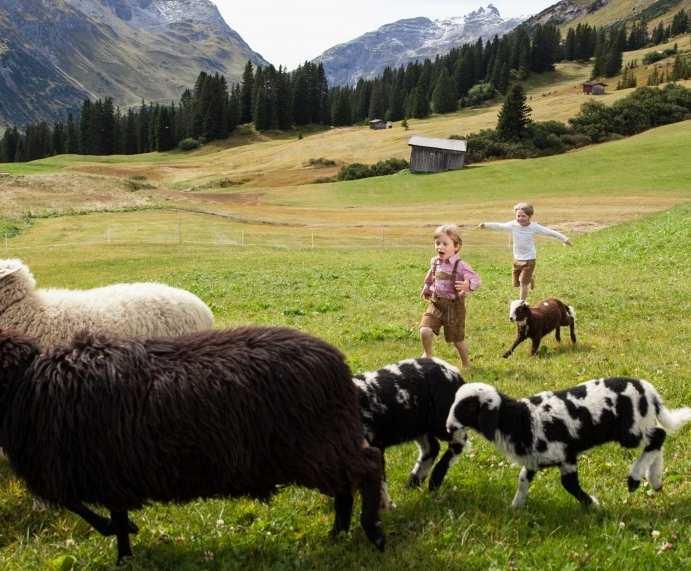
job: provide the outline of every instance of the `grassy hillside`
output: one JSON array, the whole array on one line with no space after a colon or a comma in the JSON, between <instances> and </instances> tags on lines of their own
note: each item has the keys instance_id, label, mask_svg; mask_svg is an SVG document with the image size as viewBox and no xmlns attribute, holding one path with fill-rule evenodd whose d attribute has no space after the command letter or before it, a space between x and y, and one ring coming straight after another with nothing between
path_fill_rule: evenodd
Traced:
<instances>
[{"instance_id":1,"label":"grassy hillside","mask_svg":"<svg viewBox=\"0 0 691 571\"><path fill-rule=\"evenodd\" d=\"M542 473L533 485L527 509L516 512L509 507L518 471L476 435L473 450L456 464L438 494L403 487L416 455L411 444L388 453L389 482L398 508L383 518L389 540L387 554L376 554L356 526L351 536L332 543L325 538L332 518L331 503L315 492L285 488L269 505L245 500L196 502L185 506L152 506L133 515L142 530L132 541L136 559L127 569L264 569L331 568L335 569L500 568L626 568L685 569L691 556L688 540L691 493L690 427L667 442L665 491L654 495L645 488L630 496L626 491L626 475L635 453L610 445L585 454L581 461L581 482L603 502L602 510L584 512L561 487L555 470ZM109 224L138 216L132 213L43 220L11 243L7 255L21 255L31 266L41 286L90 287L121 280L159 280L194 291L212 306L219 325L253 322L295 326L328 339L346 353L354 370L369 369L420 353L415 331L422 307L417 295L432 247L278 249L261 240L255 247L183 244L148 245L139 240L124 244L82 243L56 251L41 245L42 239L70 237L76 222L92 220L93 239ZM474 366L468 378L495 383L508 394L523 395L606 375L634 375L652 380L672 407L691 402L689 343L691 329L688 285L691 279L688 251L691 208L687 206L576 239L572 250L550 241L541 241L537 288L532 299L555 295L577 306L579 343L575 349L547 338L538 359L529 359L525 345L509 360L499 358L515 334L506 317L506 303L513 295L508 281L509 252L489 240L469 241L464 255L482 275L485 284L469 303L468 333ZM97 535L75 517L59 510L31 511L31 498L0 459L0 567L10 570L50 568L65 554L75 556L78 569L112 569L114 543ZM447 345L437 344L438 355L455 360ZM18 247L36 241L41 246L26 251ZM508 203L522 195L506 193Z\"/></svg>"},{"instance_id":2,"label":"grassy hillside","mask_svg":"<svg viewBox=\"0 0 691 571\"><path fill-rule=\"evenodd\" d=\"M666 25L670 24L674 15L682 9L691 12L691 0L609 0L604 6L594 11L562 25L562 32L571 27L575 27L580 23L598 26L608 26L617 22L633 20L639 18L641 14L645 14L650 32L661 21ZM583 0L576 3L587 6L594 3L590 0Z\"/></svg>"}]
</instances>

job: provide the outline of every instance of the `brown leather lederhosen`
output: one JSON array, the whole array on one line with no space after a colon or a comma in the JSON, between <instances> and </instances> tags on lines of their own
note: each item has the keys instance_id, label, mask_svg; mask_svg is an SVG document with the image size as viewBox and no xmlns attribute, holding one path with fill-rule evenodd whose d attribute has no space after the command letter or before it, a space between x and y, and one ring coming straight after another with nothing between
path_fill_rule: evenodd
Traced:
<instances>
[{"instance_id":1,"label":"brown leather lederhosen","mask_svg":"<svg viewBox=\"0 0 691 571\"><path fill-rule=\"evenodd\" d=\"M456 342L463 341L465 337L465 298L458 295L454 284L455 299L441 298L433 295L420 323L420 327L429 327L438 335L442 325L444 328L444 334L446 342ZM434 262L433 271L434 279L444 281L450 280L453 285L457 280L459 259L455 263L451 274L437 271L437 261Z\"/></svg>"}]
</instances>

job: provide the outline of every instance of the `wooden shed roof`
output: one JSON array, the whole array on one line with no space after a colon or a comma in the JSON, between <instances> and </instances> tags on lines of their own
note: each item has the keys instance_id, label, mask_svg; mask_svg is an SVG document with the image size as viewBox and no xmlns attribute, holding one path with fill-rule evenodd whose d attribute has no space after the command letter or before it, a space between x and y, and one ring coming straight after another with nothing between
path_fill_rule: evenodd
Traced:
<instances>
[{"instance_id":1,"label":"wooden shed roof","mask_svg":"<svg viewBox=\"0 0 691 571\"><path fill-rule=\"evenodd\" d=\"M466 140L429 138L417 136L412 136L408 142L409 146L424 147L461 152L465 152L467 148Z\"/></svg>"}]
</instances>

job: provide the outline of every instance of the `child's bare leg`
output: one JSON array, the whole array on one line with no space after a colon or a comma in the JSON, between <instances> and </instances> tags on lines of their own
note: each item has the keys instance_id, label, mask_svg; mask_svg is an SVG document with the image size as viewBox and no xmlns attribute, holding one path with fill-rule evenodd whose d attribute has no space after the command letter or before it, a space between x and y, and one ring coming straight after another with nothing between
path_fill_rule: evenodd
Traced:
<instances>
[{"instance_id":1,"label":"child's bare leg","mask_svg":"<svg viewBox=\"0 0 691 571\"><path fill-rule=\"evenodd\" d=\"M467 345L465 341L454 342L454 346L455 346L459 354L463 367L465 368L470 366L469 353Z\"/></svg>"},{"instance_id":2,"label":"child's bare leg","mask_svg":"<svg viewBox=\"0 0 691 571\"><path fill-rule=\"evenodd\" d=\"M432 350L434 334L432 329L428 327L420 327L420 338L422 343L423 349L423 357L428 358L432 358Z\"/></svg>"},{"instance_id":3,"label":"child's bare leg","mask_svg":"<svg viewBox=\"0 0 691 571\"><path fill-rule=\"evenodd\" d=\"M521 283L520 286L520 299L524 301L527 300L529 288L530 283Z\"/></svg>"}]
</instances>

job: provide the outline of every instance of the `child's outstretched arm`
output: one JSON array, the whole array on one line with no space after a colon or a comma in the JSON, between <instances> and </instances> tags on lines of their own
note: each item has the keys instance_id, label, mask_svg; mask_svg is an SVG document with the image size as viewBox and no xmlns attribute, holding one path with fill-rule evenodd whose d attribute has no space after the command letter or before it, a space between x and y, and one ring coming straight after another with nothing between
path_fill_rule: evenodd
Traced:
<instances>
[{"instance_id":1,"label":"child's outstretched arm","mask_svg":"<svg viewBox=\"0 0 691 571\"><path fill-rule=\"evenodd\" d=\"M489 222L484 222L477 225L480 229L503 230L512 230L513 224L512 222L503 223Z\"/></svg>"},{"instance_id":2,"label":"child's outstretched arm","mask_svg":"<svg viewBox=\"0 0 691 571\"><path fill-rule=\"evenodd\" d=\"M566 245L571 246L572 244L569 238L563 234L557 231L547 227L541 225L537 223L532 224L536 232L534 233L544 235L558 239Z\"/></svg>"}]
</instances>

